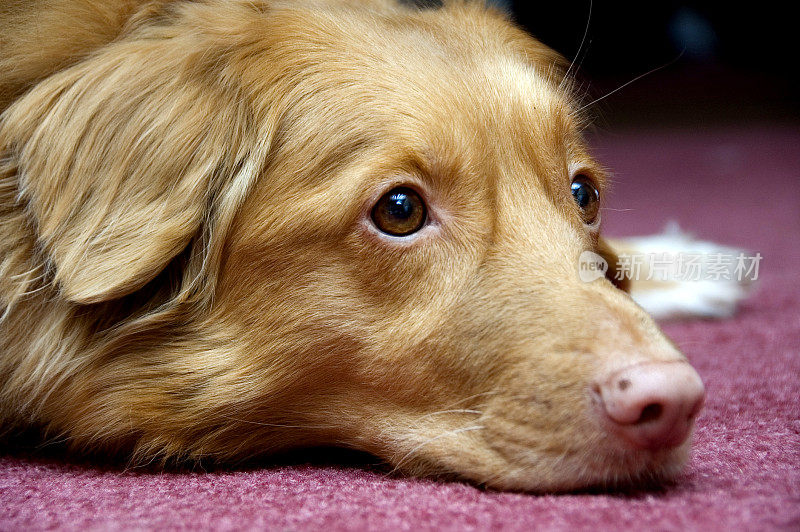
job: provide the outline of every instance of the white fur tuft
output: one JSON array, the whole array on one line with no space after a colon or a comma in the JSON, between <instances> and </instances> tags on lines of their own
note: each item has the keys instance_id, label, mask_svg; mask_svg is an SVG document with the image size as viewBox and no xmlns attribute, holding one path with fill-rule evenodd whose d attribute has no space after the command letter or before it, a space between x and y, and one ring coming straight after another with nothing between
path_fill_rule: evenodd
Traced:
<instances>
[{"instance_id":1,"label":"white fur tuft","mask_svg":"<svg viewBox=\"0 0 800 532\"><path fill-rule=\"evenodd\" d=\"M734 314L740 302L749 296L755 286L754 280L749 278L739 278L734 275L718 277L707 275L710 271L711 265L707 262L701 262L699 279L684 279L676 276L664 281L632 282L631 295L635 301L656 318L665 319L693 317L714 318L728 318ZM697 240L691 235L681 231L677 224L673 222L667 225L663 234L626 239L625 243L630 254L654 255L658 256L699 255L710 257L722 255L736 257L747 252L743 250L710 242Z\"/></svg>"}]
</instances>

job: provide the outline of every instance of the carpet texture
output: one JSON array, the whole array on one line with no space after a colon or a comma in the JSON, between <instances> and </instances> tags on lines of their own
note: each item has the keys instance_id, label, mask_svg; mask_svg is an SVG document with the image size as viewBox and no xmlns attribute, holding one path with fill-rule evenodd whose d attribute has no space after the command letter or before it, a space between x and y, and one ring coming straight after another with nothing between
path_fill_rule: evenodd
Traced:
<instances>
[{"instance_id":1,"label":"carpet texture","mask_svg":"<svg viewBox=\"0 0 800 532\"><path fill-rule=\"evenodd\" d=\"M349 530L365 529L420 530L510 529L598 530L614 528L668 530L800 530L800 200L800 133L792 129L755 128L713 131L635 132L598 135L596 154L617 173L611 208L603 214L609 235L644 234L660 230L671 219L698 236L757 251L763 254L759 291L732 320L670 323L664 327L696 366L708 388L707 404L698 421L692 460L687 471L675 485L655 491L549 496L488 492L463 484L389 477L369 465L286 465L207 473L130 471L7 450L0 453L0 529L251 529L255 528Z\"/></svg>"}]
</instances>

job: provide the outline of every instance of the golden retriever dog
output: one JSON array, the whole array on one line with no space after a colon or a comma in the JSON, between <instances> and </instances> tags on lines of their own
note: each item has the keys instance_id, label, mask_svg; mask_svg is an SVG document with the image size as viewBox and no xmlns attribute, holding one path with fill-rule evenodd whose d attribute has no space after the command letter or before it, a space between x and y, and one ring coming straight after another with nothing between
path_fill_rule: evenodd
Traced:
<instances>
[{"instance_id":1,"label":"golden retriever dog","mask_svg":"<svg viewBox=\"0 0 800 532\"><path fill-rule=\"evenodd\" d=\"M374 0L11 0L0 10L0 424L7 437L32 428L81 452L118 456L136 463L223 462L307 446L338 446L370 452L405 474L455 477L498 489L558 491L674 478L687 460L694 419L704 399L704 385L691 365L613 277L584 282L578 275L579 256L588 250L617 265L612 247L599 236L600 210L609 180L581 139L586 125L563 59L493 10L475 2L446 2L445 7L425 9Z\"/></svg>"}]
</instances>

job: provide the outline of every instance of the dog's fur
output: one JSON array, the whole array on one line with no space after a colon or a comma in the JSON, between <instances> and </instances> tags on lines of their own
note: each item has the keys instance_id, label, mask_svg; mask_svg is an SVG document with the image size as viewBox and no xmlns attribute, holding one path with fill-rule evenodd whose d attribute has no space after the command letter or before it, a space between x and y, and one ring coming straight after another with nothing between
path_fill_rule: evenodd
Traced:
<instances>
[{"instance_id":1,"label":"dog's fur","mask_svg":"<svg viewBox=\"0 0 800 532\"><path fill-rule=\"evenodd\" d=\"M366 450L411 474L447 474L501 488L556 490L672 476L686 460L688 445L654 452L621 448L594 421L586 386L595 373L646 360L684 360L645 312L607 279L583 284L575 271L580 252L593 249L614 263L613 251L583 219L570 194L570 179L578 170L606 189L605 171L588 155L563 59L487 7L455 1L440 9L419 10L378 1L266 0L38 0L6 2L0 21L0 262L0 420L7 433L32 425L78 449L127 454L137 461L199 459L233 460L299 446L334 445ZM370 223L370 208L384 192L399 184L415 187L429 204L430 224L408 238L384 236Z\"/></svg>"}]
</instances>

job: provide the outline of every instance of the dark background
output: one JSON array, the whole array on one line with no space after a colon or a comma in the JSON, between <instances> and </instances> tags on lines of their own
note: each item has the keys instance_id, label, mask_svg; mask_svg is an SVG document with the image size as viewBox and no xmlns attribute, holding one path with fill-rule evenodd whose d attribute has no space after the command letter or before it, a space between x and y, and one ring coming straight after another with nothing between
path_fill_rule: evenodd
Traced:
<instances>
[{"instance_id":1,"label":"dark background","mask_svg":"<svg viewBox=\"0 0 800 532\"><path fill-rule=\"evenodd\" d=\"M620 125L657 122L664 125L695 126L736 122L797 122L800 117L798 69L798 32L795 15L785 2L620 1L598 0L593 2L586 38L579 53L590 10L590 0L508 1L496 0L511 11L516 21L541 40L571 60L577 56L578 74L590 98L596 98L653 69L659 69L604 99L595 114L610 125Z\"/></svg>"}]
</instances>

